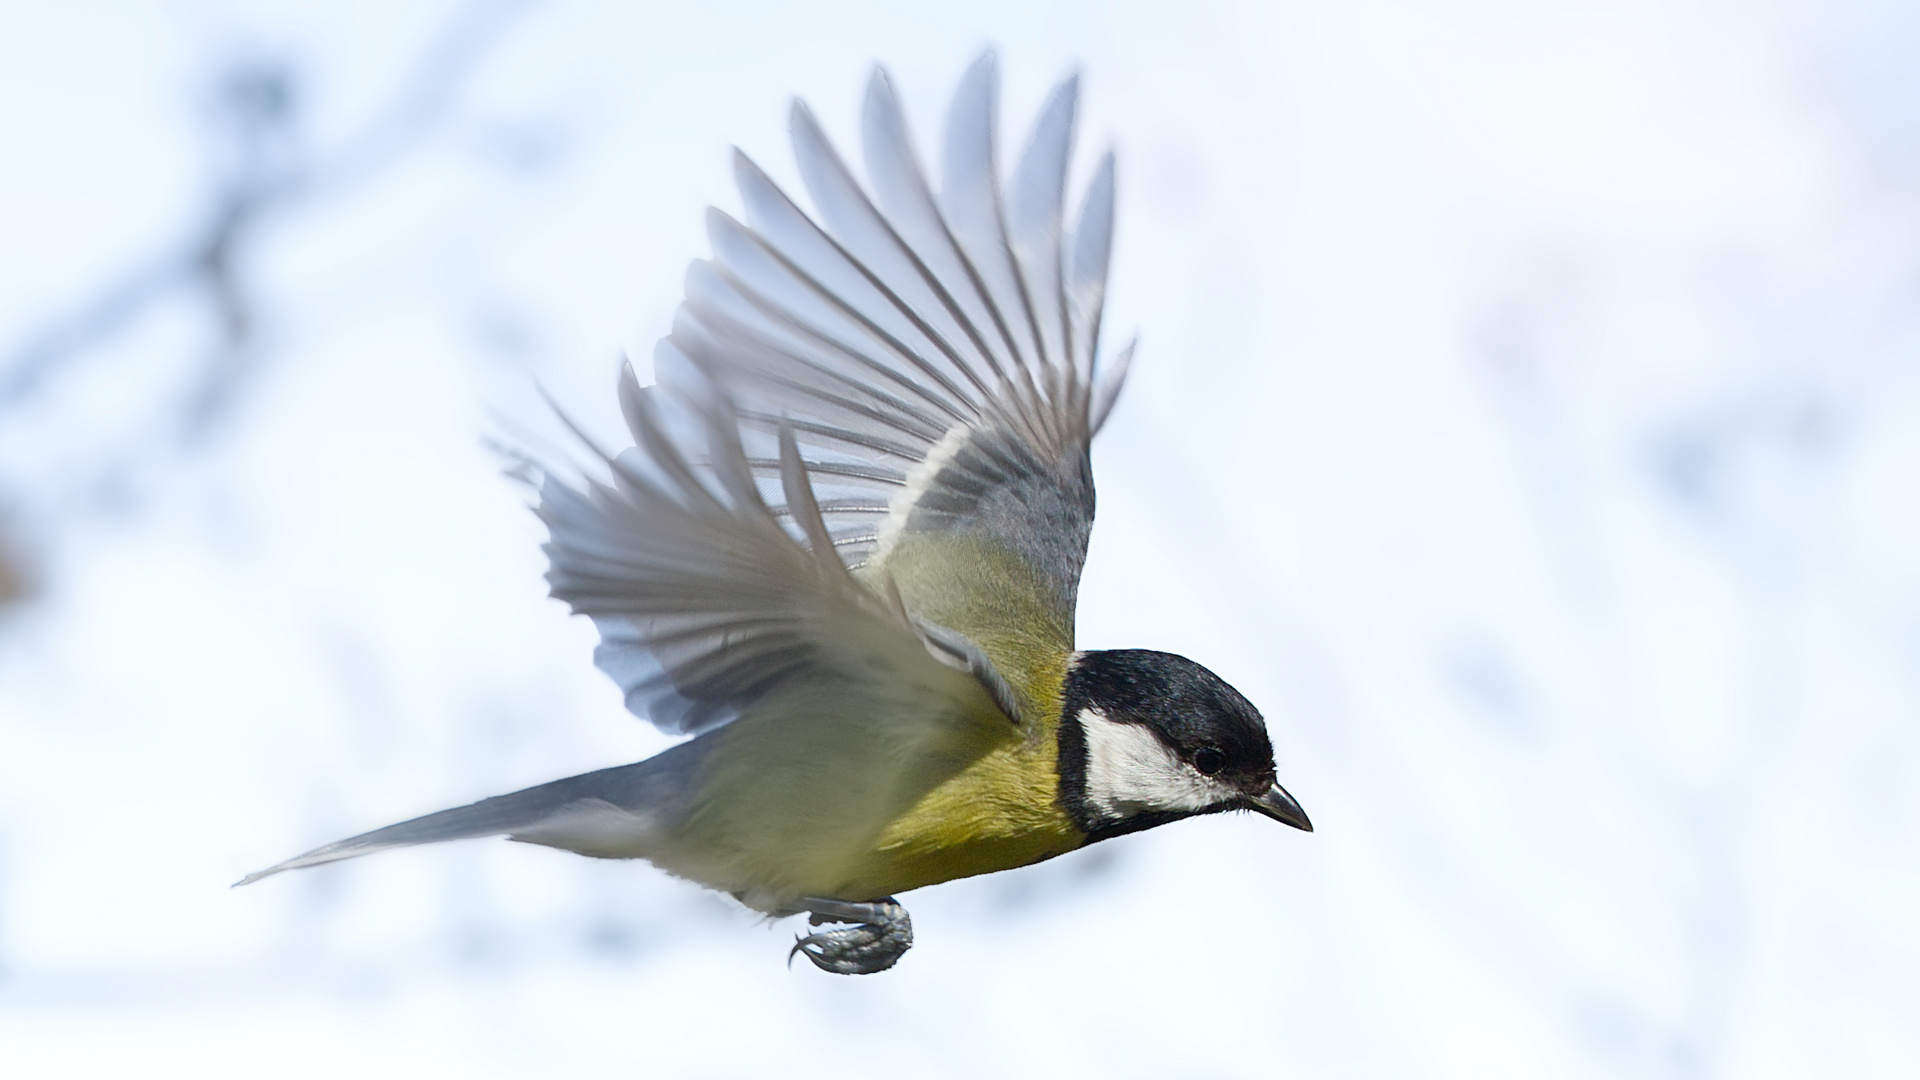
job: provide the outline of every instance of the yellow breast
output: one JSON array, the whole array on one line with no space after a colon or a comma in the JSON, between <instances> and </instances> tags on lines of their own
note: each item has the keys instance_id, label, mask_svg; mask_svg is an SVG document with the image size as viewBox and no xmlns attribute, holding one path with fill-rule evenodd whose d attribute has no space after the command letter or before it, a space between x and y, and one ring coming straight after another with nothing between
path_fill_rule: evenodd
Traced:
<instances>
[{"instance_id":1,"label":"yellow breast","mask_svg":"<svg viewBox=\"0 0 1920 1080\"><path fill-rule=\"evenodd\" d=\"M856 877L842 886L842 895L866 898L885 896L944 881L1024 866L1079 848L1086 838L1057 803L1056 742L1050 731L1043 736L1004 744L929 792L881 833L872 853L856 866Z\"/></svg>"},{"instance_id":2,"label":"yellow breast","mask_svg":"<svg viewBox=\"0 0 1920 1080\"><path fill-rule=\"evenodd\" d=\"M1015 556L973 537L914 536L904 538L889 551L885 564L920 614L970 636L985 651L1021 700L1023 727L926 792L884 829L838 895L865 898L883 896L953 879L1025 866L1081 847L1086 837L1058 803L1057 745L1060 703L1072 642L1072 615ZM1005 725L997 715L985 723Z\"/></svg>"}]
</instances>

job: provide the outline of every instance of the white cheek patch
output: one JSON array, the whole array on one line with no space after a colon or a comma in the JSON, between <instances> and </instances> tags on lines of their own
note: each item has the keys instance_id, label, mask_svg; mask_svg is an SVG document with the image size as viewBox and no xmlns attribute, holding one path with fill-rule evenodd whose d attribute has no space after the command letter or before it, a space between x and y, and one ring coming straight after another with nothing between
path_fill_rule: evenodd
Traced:
<instances>
[{"instance_id":1,"label":"white cheek patch","mask_svg":"<svg viewBox=\"0 0 1920 1080\"><path fill-rule=\"evenodd\" d=\"M1144 725L1111 721L1093 709L1082 710L1079 720L1085 734L1088 753L1085 798L1087 807L1103 817L1118 820L1146 811L1198 811L1238 797L1238 791L1204 775L1181 760Z\"/></svg>"}]
</instances>

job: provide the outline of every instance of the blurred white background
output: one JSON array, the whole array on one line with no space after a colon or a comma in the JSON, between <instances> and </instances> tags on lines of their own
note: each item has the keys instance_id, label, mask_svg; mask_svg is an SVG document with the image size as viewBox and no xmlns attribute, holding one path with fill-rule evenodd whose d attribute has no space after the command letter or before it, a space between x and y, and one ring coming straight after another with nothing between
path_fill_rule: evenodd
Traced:
<instances>
[{"instance_id":1,"label":"blurred white background","mask_svg":"<svg viewBox=\"0 0 1920 1080\"><path fill-rule=\"evenodd\" d=\"M1920 9L1897 2L1036 3L78 3L0 5L0 993L0 1070L11 1076L1287 1077L1908 1077L1920 1074L1920 55ZM725 148L735 142L786 181L785 99L803 95L847 148L870 64L890 65L927 148L961 70L988 43L1002 51L1004 140L1022 139L1046 87L1077 65L1085 80L1079 176L1107 144L1121 153L1121 201L1108 341L1142 335L1132 383L1095 453L1102 504L1080 615L1082 645L1164 647L1209 664L1263 707L1311 837L1245 816L1187 822L1026 870L909 894L920 943L892 974L852 980L781 966L790 934L650 869L490 841L400 853L228 890L236 877L326 840L488 794L645 756L665 745L591 665L592 627L544 596L541 529L483 441L546 422L535 384L611 432L615 365L665 332L709 202L734 209Z\"/></svg>"}]
</instances>

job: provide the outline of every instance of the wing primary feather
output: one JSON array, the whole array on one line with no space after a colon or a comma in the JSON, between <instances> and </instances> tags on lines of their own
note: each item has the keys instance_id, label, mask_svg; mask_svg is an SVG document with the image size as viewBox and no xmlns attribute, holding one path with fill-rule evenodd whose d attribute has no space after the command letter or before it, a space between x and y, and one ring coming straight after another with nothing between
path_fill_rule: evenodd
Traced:
<instances>
[{"instance_id":1,"label":"wing primary feather","mask_svg":"<svg viewBox=\"0 0 1920 1080\"><path fill-rule=\"evenodd\" d=\"M597 457L604 461L623 479L662 499L670 498L664 490L651 478L637 472L624 464L617 455L609 453L566 412L545 388L541 386L540 391L547 404L570 432ZM604 486L596 482L589 482L589 489L593 491L604 490ZM643 409L651 404L650 399L642 396Z\"/></svg>"},{"instance_id":2,"label":"wing primary feather","mask_svg":"<svg viewBox=\"0 0 1920 1080\"><path fill-rule=\"evenodd\" d=\"M726 408L724 414L711 408L705 411L709 427L709 447L714 469L738 507L762 523L778 528L777 523L759 492L750 463L741 444L737 420L729 399L722 399Z\"/></svg>"},{"instance_id":3,"label":"wing primary feather","mask_svg":"<svg viewBox=\"0 0 1920 1080\"><path fill-rule=\"evenodd\" d=\"M904 486L908 483L904 476L887 470L847 463L818 461L808 463L809 470L814 473L841 476L897 486ZM778 458L748 458L749 463L756 475L780 476L781 464Z\"/></svg>"},{"instance_id":4,"label":"wing primary feather","mask_svg":"<svg viewBox=\"0 0 1920 1080\"><path fill-rule=\"evenodd\" d=\"M900 223L876 205L849 173L804 102L797 102L794 140L806 139L811 158L827 165L830 174L817 180L807 177L810 191L832 185L838 200L824 200L816 193L816 201L828 206L852 206L899 254L966 338L998 382L1008 381L1008 369L947 282L927 262L928 255L900 233ZM888 175L913 193L907 211L918 218L924 232L927 216L937 225L935 232L945 243L945 256L964 262L965 257L939 215L914 155L885 70L875 67L865 111L869 175ZM991 397L991 387L973 376L973 384ZM978 296L990 316L993 311L992 299ZM979 295L979 283L970 272L967 277Z\"/></svg>"},{"instance_id":5,"label":"wing primary feather","mask_svg":"<svg viewBox=\"0 0 1920 1080\"><path fill-rule=\"evenodd\" d=\"M979 347L1003 385L1014 386L1017 375L1031 395L1035 388L1021 358L1022 350L988 283L936 200L911 149L904 118L885 70L877 68L869 85L865 124L868 169L893 221L912 223L934 246L935 254L949 258L968 287L968 296L980 305L980 315L990 322L1010 356L1004 369L997 361L998 354L984 333L974 330ZM1017 420L1033 425L1033 410L1039 404L1016 393L1011 403ZM943 287L942 296L958 307L962 293L956 289ZM956 318L965 317L969 326L976 326L976 317L956 314ZM954 107L967 92L964 81ZM990 61L989 55L976 63L975 68Z\"/></svg>"},{"instance_id":6,"label":"wing primary feather","mask_svg":"<svg viewBox=\"0 0 1920 1080\"><path fill-rule=\"evenodd\" d=\"M1115 404L1125 381L1128 369L1138 340L1130 343L1121 351L1105 374L1097 391L1090 412L1090 434L1096 433L1103 427Z\"/></svg>"},{"instance_id":7,"label":"wing primary feather","mask_svg":"<svg viewBox=\"0 0 1920 1080\"><path fill-rule=\"evenodd\" d=\"M639 400L643 397L643 390L638 382L636 373L630 359L623 356L617 386L617 396L622 415L630 431L637 442L638 436L637 432L641 421Z\"/></svg>"},{"instance_id":8,"label":"wing primary feather","mask_svg":"<svg viewBox=\"0 0 1920 1080\"><path fill-rule=\"evenodd\" d=\"M806 466L801 458L792 424L783 424L780 429L781 477L789 510L800 523L808 538L816 561L843 575L849 574L834 552L833 541L814 498Z\"/></svg>"},{"instance_id":9,"label":"wing primary feather","mask_svg":"<svg viewBox=\"0 0 1920 1080\"><path fill-rule=\"evenodd\" d=\"M776 619L757 614L704 621L673 629L656 629L649 632L647 641L654 645L679 643L704 639L715 634L751 630L767 631L791 628L801 624L798 618Z\"/></svg>"},{"instance_id":10,"label":"wing primary feather","mask_svg":"<svg viewBox=\"0 0 1920 1080\"><path fill-rule=\"evenodd\" d=\"M890 508L882 503L853 500L818 500L818 506L823 514L866 514L883 515L890 512ZM784 506L775 506L770 509L777 517L789 514ZM810 464L808 469L813 470L815 466Z\"/></svg>"},{"instance_id":11,"label":"wing primary feather","mask_svg":"<svg viewBox=\"0 0 1920 1080\"><path fill-rule=\"evenodd\" d=\"M743 323L740 318L702 298L710 284L697 280L695 275L711 274L715 283L724 284L735 296L778 327L855 364L913 394L928 405L946 414L952 422L965 422L969 416L955 409L952 403L900 371L802 321L767 298L724 267L700 259L689 270L689 311L701 321L715 320L729 327L729 332L749 344L830 379L852 386L913 418L943 431L945 426L936 423L926 413L864 383L856 383L845 374L808 359L775 342Z\"/></svg>"},{"instance_id":12,"label":"wing primary feather","mask_svg":"<svg viewBox=\"0 0 1920 1080\"><path fill-rule=\"evenodd\" d=\"M883 455L916 464L923 458L925 454L896 443L826 424L790 420L760 411L742 410L739 414L741 420L774 429L784 425L796 431L820 436L867 449Z\"/></svg>"},{"instance_id":13,"label":"wing primary feather","mask_svg":"<svg viewBox=\"0 0 1920 1080\"><path fill-rule=\"evenodd\" d=\"M1076 366L1084 369L1082 408L1086 409L1093 388L1099 331L1104 312L1105 285L1110 255L1115 193L1115 158L1111 150L1103 156L1086 190L1071 240L1071 260L1069 294L1076 321L1084 330L1084 340L1075 342Z\"/></svg>"},{"instance_id":14,"label":"wing primary feather","mask_svg":"<svg viewBox=\"0 0 1920 1080\"><path fill-rule=\"evenodd\" d=\"M725 514L727 509L709 488L696 477L680 449L666 433L654 395L648 394L638 399L643 422L637 434L641 445L650 460L668 474L681 491L709 511ZM639 484L656 493L664 494L650 479L619 457L609 457L602 452L617 474L628 481Z\"/></svg>"},{"instance_id":15,"label":"wing primary feather","mask_svg":"<svg viewBox=\"0 0 1920 1080\"><path fill-rule=\"evenodd\" d=\"M1005 326L1001 324L993 300L939 208L911 142L905 119L887 71L877 66L871 76L863 109L864 146L868 173L883 211L896 230L911 229L926 243L926 250L915 249L923 259L948 261L968 288L964 291L943 283L941 292L948 302L961 307L964 300L978 306L978 313L959 313L1000 381L1010 383L1010 368L1018 359L1010 355L1006 368L979 324L982 317L996 325L1004 345L1009 342Z\"/></svg>"},{"instance_id":16,"label":"wing primary feather","mask_svg":"<svg viewBox=\"0 0 1920 1080\"><path fill-rule=\"evenodd\" d=\"M1067 364L1067 347L1071 337L1064 300L1060 240L1067 161L1073 133L1078 94L1078 76L1072 74L1053 91L1036 122L1029 144L1012 174L1005 212L1010 219L1008 232L1026 299L1032 312L1041 368L1055 378Z\"/></svg>"},{"instance_id":17,"label":"wing primary feather","mask_svg":"<svg viewBox=\"0 0 1920 1080\"><path fill-rule=\"evenodd\" d=\"M835 245L893 305L957 367L986 399L992 397L992 389L941 333L864 259L855 256L852 247L875 248L870 255L903 259L912 273L910 280L926 286L964 335L972 328L943 292L939 283L855 181L805 103L796 99L790 113L790 135L804 180L831 232ZM861 238L878 238L880 245L858 243ZM994 361L981 349L983 358Z\"/></svg>"},{"instance_id":18,"label":"wing primary feather","mask_svg":"<svg viewBox=\"0 0 1920 1080\"><path fill-rule=\"evenodd\" d=\"M983 357L999 383L1011 385L1012 356L1004 361L981 322L998 323L993 303L941 213L921 167L887 73L876 66L863 107L863 141L869 181L873 184L882 214L951 313ZM908 230L917 234L920 244L901 235ZM947 275L934 268L935 260L946 264ZM1003 344L1007 338L1000 327Z\"/></svg>"},{"instance_id":19,"label":"wing primary feather","mask_svg":"<svg viewBox=\"0 0 1920 1080\"><path fill-rule=\"evenodd\" d=\"M758 207L767 212L777 208L795 226L824 243L904 318L986 397L992 396L989 388L943 336L862 261L852 255L839 240L822 229L783 193L748 156L735 150L735 179L750 209ZM793 275L803 279L844 313L895 342L899 351L930 377L938 379L946 390L977 408L979 404L917 353L879 326L875 320L826 287L776 245L763 243ZM749 233L760 240L757 231Z\"/></svg>"},{"instance_id":20,"label":"wing primary feather","mask_svg":"<svg viewBox=\"0 0 1920 1080\"><path fill-rule=\"evenodd\" d=\"M875 424L889 428L922 444L922 454L946 431L934 419L889 395L855 383L826 368L789 353L779 353L780 359L803 369L813 371L834 385L856 389L874 402L865 401L787 376L757 371L752 373L768 383L782 387L831 407L852 413Z\"/></svg>"},{"instance_id":21,"label":"wing primary feather","mask_svg":"<svg viewBox=\"0 0 1920 1080\"><path fill-rule=\"evenodd\" d=\"M719 225L709 228L718 249L725 239L735 238L722 235L730 231L774 261L809 292L861 328L895 355L918 370L948 393L977 413L981 403L974 400L956 384L893 334L819 281L777 247L717 209L709 209L709 221Z\"/></svg>"},{"instance_id":22,"label":"wing primary feather","mask_svg":"<svg viewBox=\"0 0 1920 1080\"><path fill-rule=\"evenodd\" d=\"M701 259L689 269L687 311L702 321L716 321L753 346L831 379L840 380L863 391L936 429L944 429L921 411L863 382L854 382L845 375L773 342L722 307L716 307L702 297L713 284L723 284L739 300L776 325L835 356L842 357L903 389L949 416L948 423L969 419L948 401L896 369L792 315L725 268ZM710 273L713 282L695 282L695 274L704 277Z\"/></svg>"},{"instance_id":23,"label":"wing primary feather","mask_svg":"<svg viewBox=\"0 0 1920 1080\"><path fill-rule=\"evenodd\" d=\"M1002 286L1032 348L1030 353L1015 346L1024 385L1035 407L1022 410L1022 419L1046 440L1058 442L1064 435L1058 410L1039 407L1046 398L1039 387L1054 384L1044 319L1036 304L1033 270L1045 267L1044 256L1033 266L1016 250L1016 232L1009 231L1006 201L996 165L997 63L989 52L974 67L982 72L975 91L974 70L970 70L954 102L948 132L948 179L957 192L952 200L958 215L984 233L975 262L1005 278ZM1036 141L1044 153L1023 158L1022 168L1032 159L1035 185L1043 189L1034 202L1045 207L1046 148L1058 143L1052 132L1070 137L1073 102L1077 93L1077 79L1069 79L1055 92L1036 129ZM1048 240L1056 252L1058 240Z\"/></svg>"},{"instance_id":24,"label":"wing primary feather","mask_svg":"<svg viewBox=\"0 0 1920 1080\"><path fill-rule=\"evenodd\" d=\"M547 405L577 439L598 457L611 457L594 438L578 425L544 385L536 383L537 391Z\"/></svg>"},{"instance_id":25,"label":"wing primary feather","mask_svg":"<svg viewBox=\"0 0 1920 1080\"><path fill-rule=\"evenodd\" d=\"M968 260L981 278L981 286L1028 394L1038 397L1030 356L1039 346L1007 239L994 149L998 91L997 56L989 49L968 70L950 108L945 141L945 180L941 193L946 219L961 230L955 237L963 251L971 247ZM971 246L964 237L967 232L985 233ZM998 289L986 279L989 275L1001 278ZM1016 328L1009 320L1018 315L1024 323Z\"/></svg>"}]
</instances>

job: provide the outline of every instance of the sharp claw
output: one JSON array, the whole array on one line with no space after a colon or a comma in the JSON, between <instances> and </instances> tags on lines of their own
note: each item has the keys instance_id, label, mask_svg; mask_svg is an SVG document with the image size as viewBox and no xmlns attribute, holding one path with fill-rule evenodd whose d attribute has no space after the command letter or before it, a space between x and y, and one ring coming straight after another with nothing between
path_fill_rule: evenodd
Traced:
<instances>
[{"instance_id":1,"label":"sharp claw","mask_svg":"<svg viewBox=\"0 0 1920 1080\"><path fill-rule=\"evenodd\" d=\"M788 955L788 967L796 954L805 954L818 969L837 974L868 974L891 968L912 943L911 926L904 911L891 899L872 905L852 905L834 901L822 901L828 912L812 911L809 923L815 926L829 923L844 924L838 928L798 936ZM860 921L857 917L869 913L873 921Z\"/></svg>"},{"instance_id":2,"label":"sharp claw","mask_svg":"<svg viewBox=\"0 0 1920 1080\"><path fill-rule=\"evenodd\" d=\"M790 971L792 959L797 955L806 955L816 966L826 970L827 956L826 944L834 940L822 934L810 934L797 937L787 959L787 965Z\"/></svg>"}]
</instances>

